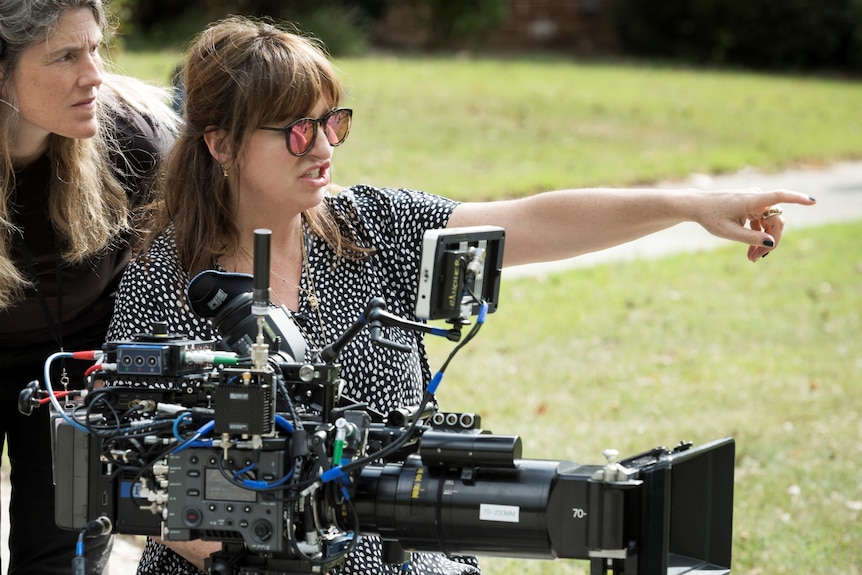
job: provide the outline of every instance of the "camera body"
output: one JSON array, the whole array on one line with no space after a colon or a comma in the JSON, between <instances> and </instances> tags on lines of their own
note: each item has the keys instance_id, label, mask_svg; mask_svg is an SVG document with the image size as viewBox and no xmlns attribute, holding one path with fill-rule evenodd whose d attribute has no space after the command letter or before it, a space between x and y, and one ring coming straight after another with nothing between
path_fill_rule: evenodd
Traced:
<instances>
[{"instance_id":1,"label":"camera body","mask_svg":"<svg viewBox=\"0 0 862 575\"><path fill-rule=\"evenodd\" d=\"M157 536L169 541L207 540L222 542L222 550L210 556L206 566L213 575L270 575L322 573L342 564L362 536L377 535L384 541L384 562L403 563L409 551L591 561L592 574L729 573L731 555L734 443L729 437L700 446L682 443L671 449L661 447L618 461L609 451L602 465L522 458L520 438L483 431L479 414L439 412L430 385L421 403L382 414L344 395L337 352L360 330L373 332L382 323L434 333L428 325L389 315L382 301L372 300L352 328L311 361L304 361L304 343L283 309L261 300L264 289L250 284L250 276L206 273L189 284L189 300L200 315L211 318L232 351L219 350L216 341L187 340L156 323L151 332L103 345L101 361L91 375L103 385L67 405L52 402L57 525L78 531L96 519L107 520L115 533ZM438 281L420 300L425 317L450 319L459 331L467 314L483 314L488 306L474 306L477 290L496 305L503 236L500 230L481 228L474 237L465 229L429 238L425 246L446 251L444 256L422 258ZM454 305L451 293L471 292Z\"/></svg>"},{"instance_id":2,"label":"camera body","mask_svg":"<svg viewBox=\"0 0 862 575\"><path fill-rule=\"evenodd\" d=\"M198 445L162 455L146 471L130 469L127 462L139 457L124 438L104 439L83 432L60 420L56 426L57 520L61 528L76 529L99 517L109 518L116 533L158 536L170 541L201 539L224 542L224 550L212 559L217 570L243 556L245 568L273 572L315 573L320 565L337 566L357 535L377 535L402 549L540 559L588 559L608 572L640 574L730 572L734 445L730 437L697 447L683 444L673 449L659 448L616 462L586 465L568 461L522 459L518 437L493 435L463 422L481 423L479 416L430 411L417 428L415 441L387 458L341 473L301 497L286 484L275 498L270 489L251 489L225 478L224 469L254 468L255 482L272 487L300 460L319 477L335 452L339 426L317 416L305 416L308 435L276 432L256 441L241 434L223 445ZM378 423L362 409L348 409L338 412L356 437L341 447L342 467L383 448L408 431L413 411L397 411ZM106 394L118 393L113 408L118 411L136 402L157 403L182 397L188 406L191 393L110 386ZM196 403L202 410L221 400L230 412L246 412L234 404L269 401L200 389ZM172 443L171 430L139 436L141 445ZM111 461L107 453L123 454L121 461ZM87 469L75 471L75 466L85 461Z\"/></svg>"}]
</instances>

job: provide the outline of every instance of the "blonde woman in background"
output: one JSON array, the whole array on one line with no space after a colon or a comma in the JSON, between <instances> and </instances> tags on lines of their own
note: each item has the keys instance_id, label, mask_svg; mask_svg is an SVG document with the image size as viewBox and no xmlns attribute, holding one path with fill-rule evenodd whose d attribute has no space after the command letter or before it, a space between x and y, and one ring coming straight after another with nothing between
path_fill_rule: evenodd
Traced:
<instances>
[{"instance_id":1,"label":"blonde woman in background","mask_svg":"<svg viewBox=\"0 0 862 575\"><path fill-rule=\"evenodd\" d=\"M149 199L155 167L173 140L178 121L163 95L142 84L104 72L99 50L108 31L108 17L102 0L0 0L0 251L0 448L5 447L11 464L10 555L9 575L70 574L77 533L56 528L48 411L40 408L28 417L17 411L18 393L31 380L41 380L44 360L57 350L98 348L103 342L121 272L128 261L133 211ZM110 546L105 538L94 545L88 572L101 573ZM73 363L61 367L72 382L81 382Z\"/></svg>"}]
</instances>

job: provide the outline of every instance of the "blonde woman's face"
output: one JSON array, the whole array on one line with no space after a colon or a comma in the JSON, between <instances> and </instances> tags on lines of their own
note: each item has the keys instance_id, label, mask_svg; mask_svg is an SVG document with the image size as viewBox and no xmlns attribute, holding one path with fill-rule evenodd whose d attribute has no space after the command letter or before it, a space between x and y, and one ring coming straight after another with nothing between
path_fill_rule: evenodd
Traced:
<instances>
[{"instance_id":1,"label":"blonde woman's face","mask_svg":"<svg viewBox=\"0 0 862 575\"><path fill-rule=\"evenodd\" d=\"M19 127L13 152L14 156L26 156L43 151L48 135L52 133L71 138L89 138L95 135L98 128L96 109L98 92L102 83L103 66L98 50L102 40L102 34L94 15L89 8L67 9L59 20L57 29L43 42L34 43L22 52L19 64L14 73L14 84L19 116Z\"/></svg>"}]
</instances>

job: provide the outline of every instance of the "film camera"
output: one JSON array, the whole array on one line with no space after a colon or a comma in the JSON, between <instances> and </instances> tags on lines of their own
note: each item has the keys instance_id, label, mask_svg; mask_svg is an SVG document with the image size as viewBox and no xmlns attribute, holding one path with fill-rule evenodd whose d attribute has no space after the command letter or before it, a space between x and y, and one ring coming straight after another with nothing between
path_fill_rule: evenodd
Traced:
<instances>
[{"instance_id":1,"label":"film camera","mask_svg":"<svg viewBox=\"0 0 862 575\"><path fill-rule=\"evenodd\" d=\"M274 575L323 573L341 565L363 535L382 538L385 563L404 564L408 550L543 559L578 559L590 561L591 572L642 575L730 572L734 455L734 441L728 437L698 447L684 442L672 448L659 447L619 461L610 449L602 464L523 459L520 438L483 431L479 414L440 412L434 398L443 370L430 381L421 403L380 414L343 393L338 358L341 350L360 330L369 329L376 345L398 346L380 337L380 325L394 325L460 341L454 352L470 340L497 304L504 234L498 227L429 231L424 242L416 317L449 321L447 329L389 314L382 299L371 300L348 331L308 362L304 343L285 310L269 302L269 230L256 231L254 275L205 272L190 282L187 294L194 310L213 321L221 341L187 340L159 324L127 341L110 341L97 351L66 355L95 361L89 376L104 383L79 397L60 398L51 385L48 364L65 354L55 354L46 362L45 391L32 387L21 396L22 411L46 394L52 406L55 444L56 522L66 529L159 536L168 541L204 539L223 543L206 563L210 574ZM473 325L462 341L461 329Z\"/></svg>"}]
</instances>

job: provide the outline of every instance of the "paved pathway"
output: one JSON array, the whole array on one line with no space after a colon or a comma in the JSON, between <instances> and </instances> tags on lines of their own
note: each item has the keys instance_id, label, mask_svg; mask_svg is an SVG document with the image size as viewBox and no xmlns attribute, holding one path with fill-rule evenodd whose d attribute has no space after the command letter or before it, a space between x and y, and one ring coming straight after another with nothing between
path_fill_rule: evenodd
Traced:
<instances>
[{"instance_id":1,"label":"paved pathway","mask_svg":"<svg viewBox=\"0 0 862 575\"><path fill-rule=\"evenodd\" d=\"M789 189L805 193L819 200L816 206L809 207L785 205L786 233L793 233L793 229L832 222L862 219L862 162L848 162L822 168L798 169L772 174L749 171L718 177L695 175L685 181L667 183L660 186L669 188L694 187L705 189L736 188L756 186L765 189ZM628 244L562 262L522 266L507 269L503 278L537 275L560 269L591 265L607 261L616 261L642 257L656 257L680 251L697 251L728 244L728 242L714 238L694 224L682 224ZM132 574L140 554L139 541L128 537L118 537L111 560L111 575ZM9 488L7 475L3 471L0 483L2 494L2 558L4 575L8 556L5 542L8 525L7 515Z\"/></svg>"}]
</instances>

